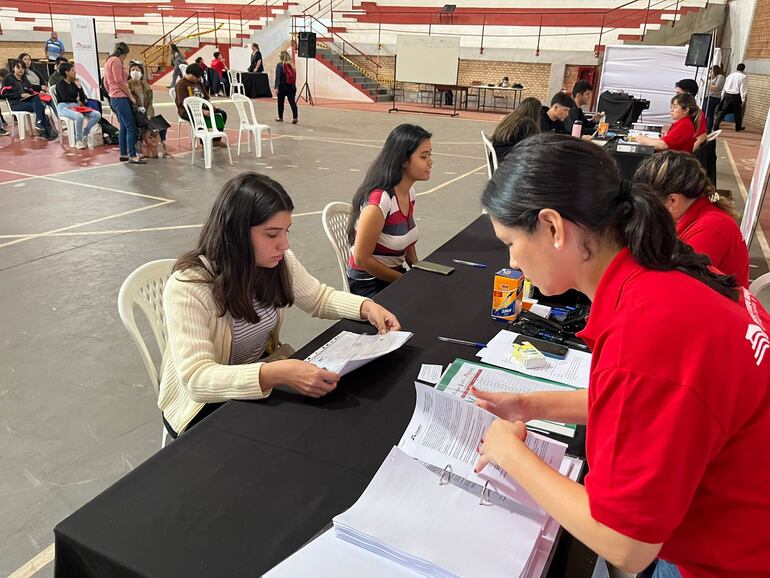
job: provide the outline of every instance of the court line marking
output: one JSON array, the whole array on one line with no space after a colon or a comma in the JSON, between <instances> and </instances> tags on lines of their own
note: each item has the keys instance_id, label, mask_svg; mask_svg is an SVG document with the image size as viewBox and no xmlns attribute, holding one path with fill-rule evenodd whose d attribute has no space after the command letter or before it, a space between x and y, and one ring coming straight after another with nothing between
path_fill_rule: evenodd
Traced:
<instances>
[{"instance_id":1,"label":"court line marking","mask_svg":"<svg viewBox=\"0 0 770 578\"><path fill-rule=\"evenodd\" d=\"M321 137L298 135L285 135L286 137L299 140L304 139L339 144L343 144L351 146L355 146L381 149L382 145L367 144L360 142L353 142L342 139L339 139L327 137ZM433 156L443 156L457 158L464 158L476 160L484 160L483 157L470 156L466 155L460 155L449 153L432 152Z\"/></svg>"},{"instance_id":2,"label":"court line marking","mask_svg":"<svg viewBox=\"0 0 770 578\"><path fill-rule=\"evenodd\" d=\"M64 229L32 235L0 235L0 239L17 239L13 242L19 242L31 238L42 237L87 236L116 235L134 233L167 231L189 229L202 227L202 224L190 224L188 225L175 225L152 227L147 227L136 229L104 230L96 231L82 231L74 232ZM416 196L424 196L435 192L473 174L483 174L483 169L486 169L486 163L465 173L425 191L416 194ZM323 210L296 213L291 216L294 218L317 215L323 214ZM0 248L13 243L0 244ZM85 224L70 227L84 226ZM160 206L160 204L152 206Z\"/></svg>"},{"instance_id":3,"label":"court line marking","mask_svg":"<svg viewBox=\"0 0 770 578\"><path fill-rule=\"evenodd\" d=\"M0 248L9 246L41 237L52 236L53 234L116 218L159 207L176 202L173 200L166 201L157 203L147 206L121 212L121 213L110 215L63 227L41 233L28 234L5 243L0 244Z\"/></svg>"},{"instance_id":4,"label":"court line marking","mask_svg":"<svg viewBox=\"0 0 770 578\"><path fill-rule=\"evenodd\" d=\"M55 556L55 545L52 543L47 547L26 563L9 575L9 578L29 578L41 570L51 562Z\"/></svg>"},{"instance_id":5,"label":"court line marking","mask_svg":"<svg viewBox=\"0 0 770 578\"><path fill-rule=\"evenodd\" d=\"M744 200L744 205L746 204L748 195L731 151L729 143L725 139L724 143L735 178L738 184L739 190ZM755 235L762 251L763 255L769 266L770 266L770 247L758 218Z\"/></svg>"}]
</instances>

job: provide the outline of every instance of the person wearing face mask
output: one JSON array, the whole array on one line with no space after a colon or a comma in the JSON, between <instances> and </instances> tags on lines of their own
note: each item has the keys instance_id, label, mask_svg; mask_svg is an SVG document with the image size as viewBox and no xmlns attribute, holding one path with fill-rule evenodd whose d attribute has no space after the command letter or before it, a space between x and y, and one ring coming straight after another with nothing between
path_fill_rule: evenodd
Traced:
<instances>
[{"instance_id":1,"label":"person wearing face mask","mask_svg":"<svg viewBox=\"0 0 770 578\"><path fill-rule=\"evenodd\" d=\"M282 385L306 396L318 398L335 389L339 375L298 359L285 359L279 340L279 332L287 307L293 305L312 316L327 319L367 320L382 333L401 328L395 315L373 301L328 287L308 273L289 248L288 235L294 207L290 197L280 184L266 176L248 172L231 179L223 186L201 231L197 245L178 259L164 288L163 302L168 338L162 361L159 404L168 433L174 437L189 429L230 399L263 399L270 395L273 388Z\"/></svg>"},{"instance_id":2,"label":"person wearing face mask","mask_svg":"<svg viewBox=\"0 0 770 578\"><path fill-rule=\"evenodd\" d=\"M348 224L348 239L351 245L351 253L347 269L350 292L367 297L373 297L391 283L397 280L406 272L405 264L411 266L418 261L416 247L419 236L414 217L415 192L413 186L416 181L429 181L432 165L431 133L418 125L402 124L391 131L380 153L370 166L364 179L352 199L352 209Z\"/></svg>"},{"instance_id":3,"label":"person wearing face mask","mask_svg":"<svg viewBox=\"0 0 770 578\"><path fill-rule=\"evenodd\" d=\"M56 93L59 116L72 120L75 128L75 148L80 149L86 148L88 135L100 120L101 116L98 111L92 110L88 112L74 110L79 107L87 107L87 98L81 86L76 81L76 75L74 67L71 63L63 63L60 67L60 74L63 78L56 84ZM86 127L82 128L85 121Z\"/></svg>"},{"instance_id":4,"label":"person wearing face mask","mask_svg":"<svg viewBox=\"0 0 770 578\"><path fill-rule=\"evenodd\" d=\"M138 62L131 62L129 66L129 88L135 100L138 113L145 116L149 126L144 130L152 130L152 121L156 117L153 102L153 92L151 86L144 80L144 68L142 64ZM170 156L167 152L165 146L166 141L167 129L163 128L158 131L160 137L159 156L165 158ZM143 137L140 135L138 141ZM167 124L164 118L163 123Z\"/></svg>"}]
</instances>

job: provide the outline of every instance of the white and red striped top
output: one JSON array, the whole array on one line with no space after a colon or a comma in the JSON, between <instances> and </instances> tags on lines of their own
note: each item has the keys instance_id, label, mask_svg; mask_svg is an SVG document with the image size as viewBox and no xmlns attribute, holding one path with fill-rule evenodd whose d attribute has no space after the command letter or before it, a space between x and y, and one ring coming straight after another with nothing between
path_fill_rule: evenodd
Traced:
<instances>
[{"instance_id":1,"label":"white and red striped top","mask_svg":"<svg viewBox=\"0 0 770 578\"><path fill-rule=\"evenodd\" d=\"M414 219L415 193L413 187L409 192L409 206L405 215L403 209L399 204L398 199L394 190L375 189L370 194L364 206L374 205L379 207L383 214L385 221L374 250L373 257L389 268L397 268L404 264L407 249L418 241L419 235ZM361 271L361 267L357 266L353 254L352 247L348 265L350 269Z\"/></svg>"}]
</instances>

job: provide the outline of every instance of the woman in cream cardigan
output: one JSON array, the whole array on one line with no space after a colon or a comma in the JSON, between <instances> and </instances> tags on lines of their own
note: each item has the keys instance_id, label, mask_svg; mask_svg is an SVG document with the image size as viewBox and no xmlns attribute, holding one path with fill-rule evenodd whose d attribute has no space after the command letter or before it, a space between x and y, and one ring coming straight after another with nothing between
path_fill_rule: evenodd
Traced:
<instances>
[{"instance_id":1,"label":"woman in cream cardigan","mask_svg":"<svg viewBox=\"0 0 770 578\"><path fill-rule=\"evenodd\" d=\"M268 177L254 173L244 173L224 185L201 232L197 247L179 258L165 287L163 303L167 333L167 344L162 363L159 402L167 429L174 438L230 399L260 399L269 395L274 386L284 385L304 395L321 397L334 389L340 377L336 374L297 359L281 359L278 336L285 309L293 304L312 316L328 319L345 318L368 321L382 333L401 328L394 315L373 301L328 287L309 274L289 249L288 234L291 223L292 201L282 186Z\"/></svg>"}]
</instances>

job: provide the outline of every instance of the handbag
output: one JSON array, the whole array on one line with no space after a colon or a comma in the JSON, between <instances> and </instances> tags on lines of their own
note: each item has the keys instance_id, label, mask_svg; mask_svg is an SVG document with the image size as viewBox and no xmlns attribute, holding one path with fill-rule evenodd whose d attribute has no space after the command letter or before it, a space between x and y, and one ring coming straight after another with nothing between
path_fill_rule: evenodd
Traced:
<instances>
[{"instance_id":1,"label":"handbag","mask_svg":"<svg viewBox=\"0 0 770 578\"><path fill-rule=\"evenodd\" d=\"M156 131L166 130L170 128L171 126L164 118L162 115L154 115L149 121L149 128Z\"/></svg>"},{"instance_id":2,"label":"handbag","mask_svg":"<svg viewBox=\"0 0 770 578\"><path fill-rule=\"evenodd\" d=\"M158 158L161 141L158 131L152 130L145 130L142 136L141 145L143 155L147 158Z\"/></svg>"}]
</instances>

